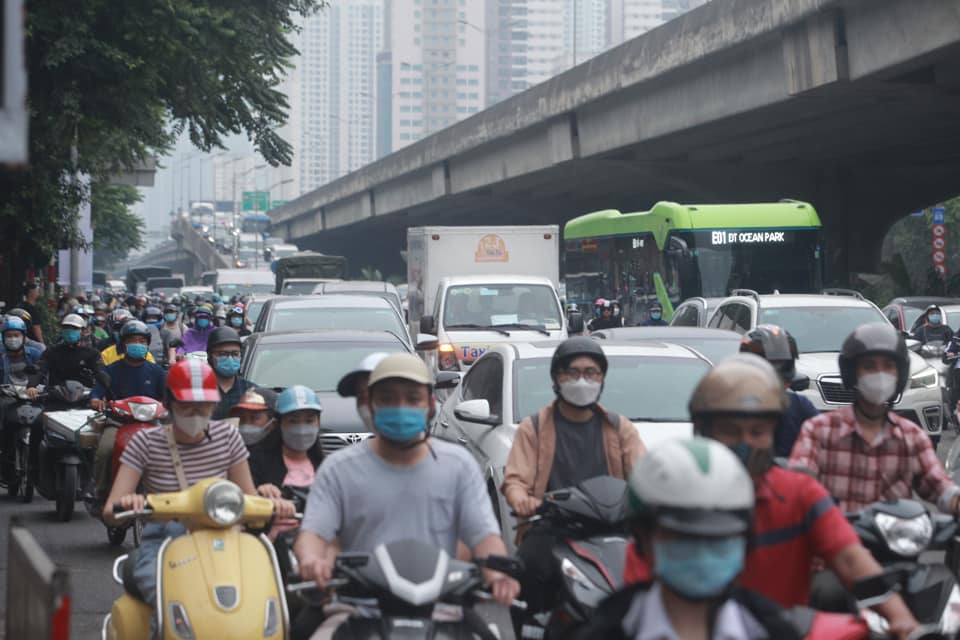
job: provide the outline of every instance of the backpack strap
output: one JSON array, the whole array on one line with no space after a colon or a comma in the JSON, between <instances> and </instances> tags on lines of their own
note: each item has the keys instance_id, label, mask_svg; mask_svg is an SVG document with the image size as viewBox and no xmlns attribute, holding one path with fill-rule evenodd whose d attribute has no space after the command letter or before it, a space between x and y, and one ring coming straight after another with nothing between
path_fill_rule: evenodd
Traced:
<instances>
[{"instance_id":1,"label":"backpack strap","mask_svg":"<svg viewBox=\"0 0 960 640\"><path fill-rule=\"evenodd\" d=\"M539 411L530 416L533 426L535 435L539 435Z\"/></svg>"}]
</instances>

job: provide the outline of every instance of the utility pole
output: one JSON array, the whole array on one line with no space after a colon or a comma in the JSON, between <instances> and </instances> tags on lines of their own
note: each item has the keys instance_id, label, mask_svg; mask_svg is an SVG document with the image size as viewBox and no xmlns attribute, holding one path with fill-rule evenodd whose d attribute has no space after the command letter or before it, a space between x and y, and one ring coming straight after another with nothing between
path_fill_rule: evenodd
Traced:
<instances>
[{"instance_id":1,"label":"utility pole","mask_svg":"<svg viewBox=\"0 0 960 640\"><path fill-rule=\"evenodd\" d=\"M72 296L79 295L79 253L75 242L71 242L69 258L70 266L70 280L69 289ZM75 188L78 184L77 167L78 161L77 132L75 128L75 133L74 140L70 147L71 167L72 171L71 178L71 183Z\"/></svg>"}]
</instances>

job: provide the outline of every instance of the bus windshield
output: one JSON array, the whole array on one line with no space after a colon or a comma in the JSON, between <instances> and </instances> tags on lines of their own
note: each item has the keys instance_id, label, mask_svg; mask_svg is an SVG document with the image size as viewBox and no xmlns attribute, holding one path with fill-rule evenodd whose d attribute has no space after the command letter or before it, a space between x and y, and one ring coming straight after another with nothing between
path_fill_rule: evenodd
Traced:
<instances>
[{"instance_id":1,"label":"bus windshield","mask_svg":"<svg viewBox=\"0 0 960 640\"><path fill-rule=\"evenodd\" d=\"M738 288L752 289L761 293L806 293L822 289L820 233L818 229L800 230L718 230L676 231L672 233L667 254L667 269L676 273L683 299L693 296L721 297Z\"/></svg>"}]
</instances>

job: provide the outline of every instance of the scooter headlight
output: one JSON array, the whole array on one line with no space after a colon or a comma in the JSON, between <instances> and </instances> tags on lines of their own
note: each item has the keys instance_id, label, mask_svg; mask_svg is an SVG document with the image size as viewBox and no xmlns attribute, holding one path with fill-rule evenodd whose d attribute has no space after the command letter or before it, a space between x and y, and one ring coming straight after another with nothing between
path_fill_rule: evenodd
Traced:
<instances>
[{"instance_id":1,"label":"scooter headlight","mask_svg":"<svg viewBox=\"0 0 960 640\"><path fill-rule=\"evenodd\" d=\"M216 523L225 526L229 526L238 522L242 516L244 505L244 495L241 489L235 484L224 479L211 485L204 494L204 508L207 515Z\"/></svg>"},{"instance_id":2,"label":"scooter headlight","mask_svg":"<svg viewBox=\"0 0 960 640\"><path fill-rule=\"evenodd\" d=\"M129 407L134 419L138 422L145 423L154 421L157 415L157 410L159 405L155 404L138 403L130 402Z\"/></svg>"},{"instance_id":3,"label":"scooter headlight","mask_svg":"<svg viewBox=\"0 0 960 640\"><path fill-rule=\"evenodd\" d=\"M875 515L875 522L888 547L894 552L905 557L916 557L928 546L932 538L933 530L932 522L927 514L907 519L900 518L881 512Z\"/></svg>"}]
</instances>

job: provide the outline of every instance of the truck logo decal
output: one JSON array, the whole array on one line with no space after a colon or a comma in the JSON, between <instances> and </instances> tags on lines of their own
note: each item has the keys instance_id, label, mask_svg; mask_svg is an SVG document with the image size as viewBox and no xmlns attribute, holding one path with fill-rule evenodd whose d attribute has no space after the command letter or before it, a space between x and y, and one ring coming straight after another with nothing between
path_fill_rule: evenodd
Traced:
<instances>
[{"instance_id":1,"label":"truck logo decal","mask_svg":"<svg viewBox=\"0 0 960 640\"><path fill-rule=\"evenodd\" d=\"M509 262L509 254L504 241L499 235L493 234L487 234L480 238L475 255L475 262L481 263L496 262Z\"/></svg>"}]
</instances>

